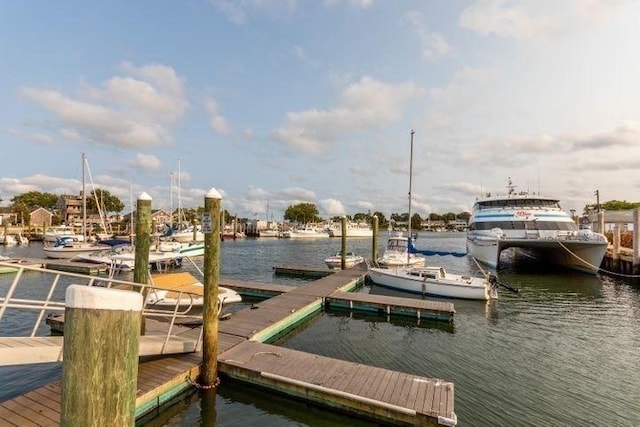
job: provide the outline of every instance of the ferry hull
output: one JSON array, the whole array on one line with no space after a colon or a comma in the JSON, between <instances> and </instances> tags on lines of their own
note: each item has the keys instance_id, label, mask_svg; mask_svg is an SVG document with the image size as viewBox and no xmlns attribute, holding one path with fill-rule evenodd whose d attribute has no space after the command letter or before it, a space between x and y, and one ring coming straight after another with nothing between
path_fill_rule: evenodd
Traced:
<instances>
[{"instance_id":1,"label":"ferry hull","mask_svg":"<svg viewBox=\"0 0 640 427\"><path fill-rule=\"evenodd\" d=\"M500 261L500 254L507 249L514 248L522 249L541 262L545 262L566 268L589 273L597 273L607 248L607 243L600 241L585 241L550 239L541 240L521 239L492 239L486 238L468 237L467 242L468 253L482 263L492 268L498 268Z\"/></svg>"}]
</instances>

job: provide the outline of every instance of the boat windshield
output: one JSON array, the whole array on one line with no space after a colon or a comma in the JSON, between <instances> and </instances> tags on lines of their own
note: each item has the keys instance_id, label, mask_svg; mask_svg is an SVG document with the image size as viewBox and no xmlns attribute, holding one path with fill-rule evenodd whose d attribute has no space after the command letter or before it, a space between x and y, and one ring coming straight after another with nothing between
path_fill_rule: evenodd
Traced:
<instances>
[{"instance_id":1,"label":"boat windshield","mask_svg":"<svg viewBox=\"0 0 640 427\"><path fill-rule=\"evenodd\" d=\"M474 222L469 225L469 230L489 230L493 228L500 228L504 230L553 230L574 231L578 231L579 227L573 222L568 221L564 222L556 221L488 221L484 222Z\"/></svg>"},{"instance_id":2,"label":"boat windshield","mask_svg":"<svg viewBox=\"0 0 640 427\"><path fill-rule=\"evenodd\" d=\"M489 200L477 202L477 210L497 208L512 208L523 209L532 208L555 209L560 209L560 206L557 200L556 200L525 198L508 198L510 199Z\"/></svg>"}]
</instances>

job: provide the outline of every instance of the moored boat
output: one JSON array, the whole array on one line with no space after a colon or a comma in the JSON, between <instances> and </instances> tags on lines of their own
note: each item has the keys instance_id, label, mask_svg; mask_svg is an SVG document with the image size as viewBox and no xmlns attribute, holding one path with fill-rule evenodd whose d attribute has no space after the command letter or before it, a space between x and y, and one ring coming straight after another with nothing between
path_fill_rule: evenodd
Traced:
<instances>
[{"instance_id":1,"label":"moored boat","mask_svg":"<svg viewBox=\"0 0 640 427\"><path fill-rule=\"evenodd\" d=\"M345 268L349 268L361 263L364 262L364 257L357 255L349 250L345 255ZM342 264L342 251L338 251L334 256L331 256L325 259L325 262L329 268L334 269L340 269Z\"/></svg>"},{"instance_id":2,"label":"moored boat","mask_svg":"<svg viewBox=\"0 0 640 427\"><path fill-rule=\"evenodd\" d=\"M487 278L450 273L440 266L426 266L422 267L368 268L368 275L372 282L382 286L420 295L476 300L485 300L498 298L497 283L493 282Z\"/></svg>"},{"instance_id":3,"label":"moored boat","mask_svg":"<svg viewBox=\"0 0 640 427\"><path fill-rule=\"evenodd\" d=\"M467 252L479 261L493 268L498 268L502 253L508 250L526 254L529 258L576 270L593 273L597 272L607 249L608 243L605 236L587 229L580 229L574 221L560 206L558 199L524 192L517 192L509 177L507 185L507 195L493 195L489 194L476 200L469 222L469 230L467 234Z\"/></svg>"}]
</instances>

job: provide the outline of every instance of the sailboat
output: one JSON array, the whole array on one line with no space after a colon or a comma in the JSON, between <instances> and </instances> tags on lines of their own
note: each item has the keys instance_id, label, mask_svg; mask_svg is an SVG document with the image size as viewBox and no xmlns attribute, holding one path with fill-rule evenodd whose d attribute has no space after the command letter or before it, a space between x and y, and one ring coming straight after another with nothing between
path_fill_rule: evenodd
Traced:
<instances>
[{"instance_id":1,"label":"sailboat","mask_svg":"<svg viewBox=\"0 0 640 427\"><path fill-rule=\"evenodd\" d=\"M387 268L383 268L371 266L368 269L368 275L372 282L381 286L392 288L407 292L430 296L479 300L486 300L497 297L497 284L484 277L475 277L447 272L442 266L416 266L406 265ZM415 131L411 129L410 148L409 188L408 196L409 200L409 219L406 256L408 265L411 254L412 241L411 222L412 162L413 154L413 143Z\"/></svg>"},{"instance_id":2,"label":"sailboat","mask_svg":"<svg viewBox=\"0 0 640 427\"><path fill-rule=\"evenodd\" d=\"M83 215L82 224L82 237L78 238L72 235L64 235L58 238L52 246L43 246L43 251L48 258L59 259L72 259L78 256L109 249L111 246L106 244L89 242L87 230L87 208L85 171L88 166L86 154L82 152L82 211Z\"/></svg>"}]
</instances>

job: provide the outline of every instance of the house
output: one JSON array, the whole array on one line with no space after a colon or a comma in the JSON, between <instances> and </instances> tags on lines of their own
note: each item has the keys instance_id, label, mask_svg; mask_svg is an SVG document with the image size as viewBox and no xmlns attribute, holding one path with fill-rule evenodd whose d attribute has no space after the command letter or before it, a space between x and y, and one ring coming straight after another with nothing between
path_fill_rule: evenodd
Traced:
<instances>
[{"instance_id":1,"label":"house","mask_svg":"<svg viewBox=\"0 0 640 427\"><path fill-rule=\"evenodd\" d=\"M29 213L29 224L35 226L40 226L47 227L52 225L52 221L53 213L42 207L40 207Z\"/></svg>"},{"instance_id":2,"label":"house","mask_svg":"<svg viewBox=\"0 0 640 427\"><path fill-rule=\"evenodd\" d=\"M59 196L56 207L64 224L73 225L77 223L82 224L82 214L83 202L82 193L79 195L63 195Z\"/></svg>"}]
</instances>

